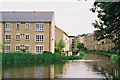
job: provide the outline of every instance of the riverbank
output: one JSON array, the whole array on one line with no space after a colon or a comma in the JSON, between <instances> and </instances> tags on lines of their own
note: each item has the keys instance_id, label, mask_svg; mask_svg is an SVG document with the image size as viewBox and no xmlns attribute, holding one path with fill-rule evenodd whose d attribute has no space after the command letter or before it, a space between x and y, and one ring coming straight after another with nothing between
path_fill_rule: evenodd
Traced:
<instances>
[{"instance_id":1,"label":"riverbank","mask_svg":"<svg viewBox=\"0 0 120 80\"><path fill-rule=\"evenodd\" d=\"M80 52L80 56L74 56L76 55L70 56L66 56L54 53L52 54L48 53L42 54L37 54L23 53L2 53L2 63L37 63L52 62L59 62L63 61L72 60L82 59L85 55L85 53L81 51Z\"/></svg>"},{"instance_id":2,"label":"riverbank","mask_svg":"<svg viewBox=\"0 0 120 80\"><path fill-rule=\"evenodd\" d=\"M113 51L101 51L91 50L87 50L83 52L87 53L96 54L104 55L110 57L110 59L114 62L118 64L120 64L120 57L117 52Z\"/></svg>"}]
</instances>

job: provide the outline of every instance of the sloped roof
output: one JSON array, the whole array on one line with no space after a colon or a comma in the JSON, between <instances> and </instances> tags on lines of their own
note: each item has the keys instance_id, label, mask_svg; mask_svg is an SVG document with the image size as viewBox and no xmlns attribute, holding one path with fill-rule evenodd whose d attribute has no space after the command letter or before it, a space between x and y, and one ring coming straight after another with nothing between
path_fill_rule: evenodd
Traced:
<instances>
[{"instance_id":1,"label":"sloped roof","mask_svg":"<svg viewBox=\"0 0 120 80\"><path fill-rule=\"evenodd\" d=\"M0 22L51 22L52 21L52 17L54 13L55 12L34 12L36 11L30 12L16 12L12 11L14 12L0 12Z\"/></svg>"}]
</instances>

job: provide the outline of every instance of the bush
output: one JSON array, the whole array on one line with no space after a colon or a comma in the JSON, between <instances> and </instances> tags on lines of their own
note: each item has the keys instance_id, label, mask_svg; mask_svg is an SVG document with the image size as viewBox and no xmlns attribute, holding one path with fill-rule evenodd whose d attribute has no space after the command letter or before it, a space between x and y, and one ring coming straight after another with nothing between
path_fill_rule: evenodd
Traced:
<instances>
[{"instance_id":1,"label":"bush","mask_svg":"<svg viewBox=\"0 0 120 80\"><path fill-rule=\"evenodd\" d=\"M119 56L117 55L112 55L111 58L111 60L115 62L116 63L118 63Z\"/></svg>"}]
</instances>

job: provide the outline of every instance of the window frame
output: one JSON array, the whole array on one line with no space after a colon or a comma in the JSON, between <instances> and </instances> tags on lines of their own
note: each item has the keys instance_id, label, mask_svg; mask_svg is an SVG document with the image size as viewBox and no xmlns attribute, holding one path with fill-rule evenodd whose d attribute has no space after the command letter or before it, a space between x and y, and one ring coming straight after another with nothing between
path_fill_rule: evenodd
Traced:
<instances>
[{"instance_id":1,"label":"window frame","mask_svg":"<svg viewBox=\"0 0 120 80\"><path fill-rule=\"evenodd\" d=\"M16 29L18 29L19 31L20 27L20 23L17 23L16 25ZM19 24L19 29L17 25Z\"/></svg>"},{"instance_id":2,"label":"window frame","mask_svg":"<svg viewBox=\"0 0 120 80\"><path fill-rule=\"evenodd\" d=\"M7 42L11 42L11 34L5 34L5 40ZM7 38L6 35L9 35L10 37L10 39L6 39Z\"/></svg>"},{"instance_id":3,"label":"window frame","mask_svg":"<svg viewBox=\"0 0 120 80\"><path fill-rule=\"evenodd\" d=\"M25 24L25 29L30 29L30 24L28 23Z\"/></svg>"},{"instance_id":4,"label":"window frame","mask_svg":"<svg viewBox=\"0 0 120 80\"><path fill-rule=\"evenodd\" d=\"M35 37L35 42L44 42L44 39L44 34L36 34ZM37 35L39 35L39 39L37 41L36 37L37 39ZM41 40L40 37L40 36L43 36L43 37L41 37Z\"/></svg>"},{"instance_id":5,"label":"window frame","mask_svg":"<svg viewBox=\"0 0 120 80\"><path fill-rule=\"evenodd\" d=\"M42 54L44 52L44 46L43 45L37 45L35 46L35 53L37 53L37 54ZM37 47L39 47L37 51ZM40 49L40 47L42 48ZM41 51L40 51L41 50Z\"/></svg>"},{"instance_id":6,"label":"window frame","mask_svg":"<svg viewBox=\"0 0 120 80\"><path fill-rule=\"evenodd\" d=\"M25 34L25 41L26 40L30 40L30 35L29 34ZM29 39L26 39L27 38L26 35L29 35Z\"/></svg>"},{"instance_id":7,"label":"window frame","mask_svg":"<svg viewBox=\"0 0 120 80\"><path fill-rule=\"evenodd\" d=\"M11 31L11 24L10 23L6 23L5 26L5 31ZM10 26L7 26L8 25ZM7 28L8 28L8 29L7 30Z\"/></svg>"},{"instance_id":8,"label":"window frame","mask_svg":"<svg viewBox=\"0 0 120 80\"><path fill-rule=\"evenodd\" d=\"M11 46L10 45L6 45L4 50L6 54L7 53L10 53L11 52ZM10 49L10 50L6 50L6 47L9 47Z\"/></svg>"},{"instance_id":9,"label":"window frame","mask_svg":"<svg viewBox=\"0 0 120 80\"><path fill-rule=\"evenodd\" d=\"M25 50L27 51L31 50L30 49L29 45L25 45ZM26 46L28 46L28 50L26 50Z\"/></svg>"},{"instance_id":10,"label":"window frame","mask_svg":"<svg viewBox=\"0 0 120 80\"><path fill-rule=\"evenodd\" d=\"M19 36L19 39L17 39L17 36L21 34L17 34L16 35L16 40L19 40L20 40L20 38Z\"/></svg>"},{"instance_id":11,"label":"window frame","mask_svg":"<svg viewBox=\"0 0 120 80\"><path fill-rule=\"evenodd\" d=\"M15 47L15 51L20 51L20 45L16 45ZM19 46L19 50L17 50L17 46Z\"/></svg>"},{"instance_id":12,"label":"window frame","mask_svg":"<svg viewBox=\"0 0 120 80\"><path fill-rule=\"evenodd\" d=\"M35 24L36 28L36 31L44 31L44 24L42 23L37 23ZM37 30L37 26L38 24L38 28Z\"/></svg>"}]
</instances>

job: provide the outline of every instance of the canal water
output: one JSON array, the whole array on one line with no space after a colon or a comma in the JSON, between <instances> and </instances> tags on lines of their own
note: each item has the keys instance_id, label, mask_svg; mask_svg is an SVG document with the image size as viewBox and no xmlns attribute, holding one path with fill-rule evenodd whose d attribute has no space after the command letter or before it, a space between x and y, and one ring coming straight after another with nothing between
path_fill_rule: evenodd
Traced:
<instances>
[{"instance_id":1,"label":"canal water","mask_svg":"<svg viewBox=\"0 0 120 80\"><path fill-rule=\"evenodd\" d=\"M73 61L71 60L67 62L52 63L36 64L6 64L2 65L2 77L5 78L56 78L54 79L61 78L79 78L83 79L84 78L88 79L105 80L120 80L119 75L120 77L120 69L118 65L112 62L108 56L101 55L95 54L86 54L86 57L84 59L78 60L73 60Z\"/></svg>"}]
</instances>

